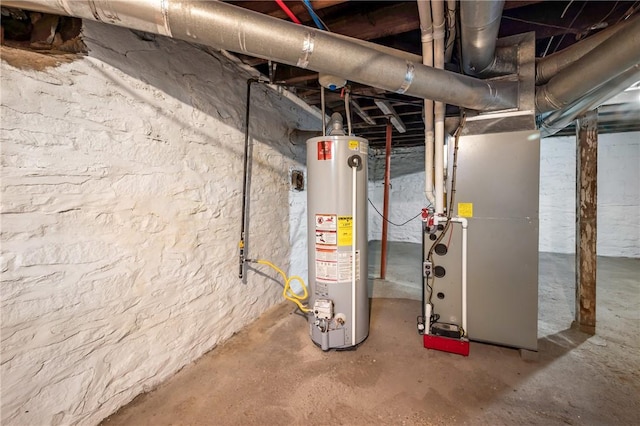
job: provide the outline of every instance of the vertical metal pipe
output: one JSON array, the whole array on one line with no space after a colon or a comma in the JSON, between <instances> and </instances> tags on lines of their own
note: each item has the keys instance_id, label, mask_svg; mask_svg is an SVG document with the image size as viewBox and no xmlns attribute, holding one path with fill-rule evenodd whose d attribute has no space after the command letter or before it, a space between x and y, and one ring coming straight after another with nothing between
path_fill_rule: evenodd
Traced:
<instances>
[{"instance_id":1,"label":"vertical metal pipe","mask_svg":"<svg viewBox=\"0 0 640 426\"><path fill-rule=\"evenodd\" d=\"M322 135L326 137L326 126L325 105L325 90L324 86L321 86L321 104L322 124Z\"/></svg>"},{"instance_id":2,"label":"vertical metal pipe","mask_svg":"<svg viewBox=\"0 0 640 426\"><path fill-rule=\"evenodd\" d=\"M249 152L249 129L250 107L251 85L258 80L250 79L247 82L246 111L245 122L244 156L243 159L243 190L241 216L241 227L239 247L239 278L242 279L244 275L245 249L245 237L246 217L246 213L248 190L248 174Z\"/></svg>"},{"instance_id":3,"label":"vertical metal pipe","mask_svg":"<svg viewBox=\"0 0 640 426\"><path fill-rule=\"evenodd\" d=\"M475 75L481 75L491 70L496 58L495 53L496 43L504 4L504 0L495 0L491 1L460 1L460 13L463 69L466 74Z\"/></svg>"},{"instance_id":4,"label":"vertical metal pipe","mask_svg":"<svg viewBox=\"0 0 640 426\"><path fill-rule=\"evenodd\" d=\"M392 124L388 119L386 129L386 144L385 167L384 192L383 217L382 230L381 253L381 259L380 278L385 280L386 274L387 248L388 226L389 204L390 174L391 140L392 142Z\"/></svg>"}]
</instances>

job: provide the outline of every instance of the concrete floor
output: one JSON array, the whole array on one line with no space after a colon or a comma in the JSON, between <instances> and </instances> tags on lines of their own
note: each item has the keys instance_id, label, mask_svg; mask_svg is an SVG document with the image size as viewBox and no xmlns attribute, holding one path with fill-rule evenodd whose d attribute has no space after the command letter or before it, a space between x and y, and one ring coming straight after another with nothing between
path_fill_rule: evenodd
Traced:
<instances>
[{"instance_id":1,"label":"concrete floor","mask_svg":"<svg viewBox=\"0 0 640 426\"><path fill-rule=\"evenodd\" d=\"M357 350L324 353L310 341L305 319L294 313L290 304L284 303L264 314L255 323L177 374L157 389L138 398L105 421L104 425L226 425L333 424L356 425L386 424L395 425L503 424L638 425L640 421L640 259L598 258L598 316L597 335L590 336L569 328L573 317L573 256L542 253L540 259L539 361L523 362L517 350L479 343L471 343L471 354L468 358L424 349L415 328L416 318L420 310L418 277L413 277L419 263L419 246L407 243L392 243L389 252L388 281L374 280L370 336ZM371 243L372 273L376 272L378 245Z\"/></svg>"}]
</instances>

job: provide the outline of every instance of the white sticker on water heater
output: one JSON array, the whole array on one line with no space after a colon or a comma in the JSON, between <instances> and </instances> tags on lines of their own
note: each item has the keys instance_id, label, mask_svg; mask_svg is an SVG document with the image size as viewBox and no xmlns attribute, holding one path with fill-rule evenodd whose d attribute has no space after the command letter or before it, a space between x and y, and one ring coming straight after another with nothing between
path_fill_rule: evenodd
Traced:
<instances>
[{"instance_id":1,"label":"white sticker on water heater","mask_svg":"<svg viewBox=\"0 0 640 426\"><path fill-rule=\"evenodd\" d=\"M352 251L346 252L338 252L338 282L351 282L352 278ZM360 251L356 249L356 280L360 280Z\"/></svg>"},{"instance_id":2,"label":"white sticker on water heater","mask_svg":"<svg viewBox=\"0 0 640 426\"><path fill-rule=\"evenodd\" d=\"M333 262L318 260L315 261L316 273L316 281L333 282L337 282L338 274L338 266L337 262Z\"/></svg>"}]
</instances>

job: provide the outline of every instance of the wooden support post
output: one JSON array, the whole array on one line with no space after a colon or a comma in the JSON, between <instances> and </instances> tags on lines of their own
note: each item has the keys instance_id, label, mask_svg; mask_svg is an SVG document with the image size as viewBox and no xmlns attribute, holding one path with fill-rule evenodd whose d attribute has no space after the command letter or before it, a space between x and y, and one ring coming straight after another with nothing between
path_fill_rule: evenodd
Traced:
<instances>
[{"instance_id":1,"label":"wooden support post","mask_svg":"<svg viewBox=\"0 0 640 426\"><path fill-rule=\"evenodd\" d=\"M391 152L392 130L392 125L389 119L387 120L386 133L386 146L385 167L384 190L383 217L382 226L381 256L380 279L386 279L387 248L388 221L387 223L389 212L389 200L390 178L390 162Z\"/></svg>"},{"instance_id":2,"label":"wooden support post","mask_svg":"<svg viewBox=\"0 0 640 426\"><path fill-rule=\"evenodd\" d=\"M575 323L581 331L591 334L595 334L596 318L596 282L597 260L596 253L597 231L597 123L597 110L586 113L577 119L576 133L577 141L576 170L576 296Z\"/></svg>"}]
</instances>

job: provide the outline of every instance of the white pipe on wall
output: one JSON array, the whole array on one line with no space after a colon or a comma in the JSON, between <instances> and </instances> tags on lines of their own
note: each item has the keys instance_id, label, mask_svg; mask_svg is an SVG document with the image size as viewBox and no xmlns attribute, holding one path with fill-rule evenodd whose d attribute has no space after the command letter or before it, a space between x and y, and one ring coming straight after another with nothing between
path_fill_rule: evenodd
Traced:
<instances>
[{"instance_id":1,"label":"white pipe on wall","mask_svg":"<svg viewBox=\"0 0 640 426\"><path fill-rule=\"evenodd\" d=\"M435 181L435 210L436 214L443 214L445 201L444 196L444 142L445 134L444 129L445 105L443 102L437 101L434 108L435 116L435 147L434 151ZM437 69L444 69L445 31L445 22L444 11L445 7L444 0L433 0L431 1L434 32L433 36L434 40L434 67Z\"/></svg>"},{"instance_id":2,"label":"white pipe on wall","mask_svg":"<svg viewBox=\"0 0 640 426\"><path fill-rule=\"evenodd\" d=\"M462 244L461 267L462 271L461 276L462 284L461 282L462 290L462 327L466 335L467 332L467 235L468 221L466 218L458 217L451 218L451 222L456 222L462 224Z\"/></svg>"},{"instance_id":3,"label":"white pipe on wall","mask_svg":"<svg viewBox=\"0 0 640 426\"><path fill-rule=\"evenodd\" d=\"M424 99L424 106L425 138L425 195L429 203L433 205L435 201L433 182L434 142L434 101L429 99ZM420 21L422 49L423 55L422 59L425 66L433 67L433 29L430 4L428 0L417 0Z\"/></svg>"},{"instance_id":4,"label":"white pipe on wall","mask_svg":"<svg viewBox=\"0 0 640 426\"><path fill-rule=\"evenodd\" d=\"M357 269L356 249L357 235L356 230L357 196L356 198L357 186L357 166L353 166L352 169L352 289L351 293L352 325L352 334L351 341L352 345L356 345L356 322L357 318L356 311L356 267Z\"/></svg>"}]
</instances>

